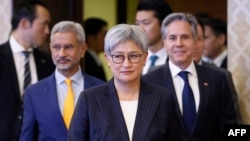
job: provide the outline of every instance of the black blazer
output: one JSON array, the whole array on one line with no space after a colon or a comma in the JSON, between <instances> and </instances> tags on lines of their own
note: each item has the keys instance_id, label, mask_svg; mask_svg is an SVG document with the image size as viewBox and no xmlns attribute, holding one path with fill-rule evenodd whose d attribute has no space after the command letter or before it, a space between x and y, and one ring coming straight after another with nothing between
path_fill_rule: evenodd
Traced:
<instances>
[{"instance_id":1,"label":"black blazer","mask_svg":"<svg viewBox=\"0 0 250 141\"><path fill-rule=\"evenodd\" d=\"M176 105L174 115L176 120L171 124L170 130L171 132L170 137L170 141L210 141L221 140L222 129L224 124L237 124L237 120L231 95L227 81L224 74L221 72L211 68L203 66L195 65L198 77L199 88L200 96L200 102L197 115L194 126L190 135L189 135L187 130L182 119L182 115L180 111L172 78L168 62L165 65L152 72L147 74L143 76L143 80L144 80L171 90L174 94L175 101Z\"/></svg>"},{"instance_id":2,"label":"black blazer","mask_svg":"<svg viewBox=\"0 0 250 141\"><path fill-rule=\"evenodd\" d=\"M98 87L86 90L80 95L71 123L69 131L69 137L68 141L128 141L129 137L126 125L121 108L118 97L116 89L114 85L113 78L107 83ZM173 105L173 96L170 91L141 81L141 86L139 94L138 107L134 127L132 139L134 141L167 141L167 134L169 131L169 125L171 122L171 118Z\"/></svg>"},{"instance_id":3,"label":"black blazer","mask_svg":"<svg viewBox=\"0 0 250 141\"><path fill-rule=\"evenodd\" d=\"M21 110L22 101L20 96L18 79L12 52L10 46L9 42L6 43L1 45L0 48L0 68L1 66L0 73L0 116L0 140L3 141L9 141L16 140L17 137L20 131L20 129L22 117L20 110ZM35 60L37 70L38 80L40 80L52 74L55 69L55 65L53 63L50 56L42 52L37 49L34 49L33 52Z\"/></svg>"},{"instance_id":4,"label":"black blazer","mask_svg":"<svg viewBox=\"0 0 250 141\"><path fill-rule=\"evenodd\" d=\"M238 95L233 81L232 74L230 71L221 67L218 67L212 64L208 63L202 61L202 64L201 65L207 66L222 72L223 73L224 73L229 85L230 90L232 95L233 103L234 101L234 106L235 108L238 121L238 123L241 123L242 122L242 118L241 117L239 105L238 100Z\"/></svg>"},{"instance_id":5,"label":"black blazer","mask_svg":"<svg viewBox=\"0 0 250 141\"><path fill-rule=\"evenodd\" d=\"M227 62L227 57L225 57L220 67L226 69L227 69L227 65L228 67Z\"/></svg>"},{"instance_id":6,"label":"black blazer","mask_svg":"<svg viewBox=\"0 0 250 141\"><path fill-rule=\"evenodd\" d=\"M104 81L107 81L106 78L105 72L103 67L98 65L95 60L95 58L93 58L91 54L90 54L87 50L83 59L84 59L85 66L84 64L84 69L87 74L94 76Z\"/></svg>"}]
</instances>

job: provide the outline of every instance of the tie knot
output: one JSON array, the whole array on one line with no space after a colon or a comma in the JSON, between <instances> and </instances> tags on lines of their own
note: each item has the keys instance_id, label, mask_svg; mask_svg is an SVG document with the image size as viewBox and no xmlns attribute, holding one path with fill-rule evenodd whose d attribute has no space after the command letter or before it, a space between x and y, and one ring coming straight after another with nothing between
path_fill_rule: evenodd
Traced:
<instances>
[{"instance_id":1,"label":"tie knot","mask_svg":"<svg viewBox=\"0 0 250 141\"><path fill-rule=\"evenodd\" d=\"M182 71L177 74L186 82L188 82L188 73L190 73L186 71Z\"/></svg>"},{"instance_id":2,"label":"tie knot","mask_svg":"<svg viewBox=\"0 0 250 141\"><path fill-rule=\"evenodd\" d=\"M150 55L151 65L149 66L154 66L155 65L155 61L159 58L158 57L157 55L152 55L151 57Z\"/></svg>"},{"instance_id":3,"label":"tie knot","mask_svg":"<svg viewBox=\"0 0 250 141\"><path fill-rule=\"evenodd\" d=\"M29 51L22 51L23 55L24 53L25 58L28 58L30 53Z\"/></svg>"},{"instance_id":4,"label":"tie knot","mask_svg":"<svg viewBox=\"0 0 250 141\"><path fill-rule=\"evenodd\" d=\"M65 84L66 82L67 86L71 86L72 80L70 79L65 79Z\"/></svg>"},{"instance_id":5,"label":"tie knot","mask_svg":"<svg viewBox=\"0 0 250 141\"><path fill-rule=\"evenodd\" d=\"M150 60L154 61L158 59L158 56L156 55L152 55L151 57L150 55Z\"/></svg>"}]
</instances>

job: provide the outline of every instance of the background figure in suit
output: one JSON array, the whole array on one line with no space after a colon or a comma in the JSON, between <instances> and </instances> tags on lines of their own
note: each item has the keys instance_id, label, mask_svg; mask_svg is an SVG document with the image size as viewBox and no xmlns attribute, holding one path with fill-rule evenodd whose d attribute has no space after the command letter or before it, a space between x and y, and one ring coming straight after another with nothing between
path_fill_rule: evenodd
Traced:
<instances>
[{"instance_id":1,"label":"background figure in suit","mask_svg":"<svg viewBox=\"0 0 250 141\"><path fill-rule=\"evenodd\" d=\"M148 69L152 66L156 66L158 65L165 64L165 62L167 58L167 53L164 48L163 46L163 42L160 29L161 29L161 25L163 20L168 14L172 13L172 10L168 3L162 0L147 0L149 1L144 1L140 2L137 6L136 19L136 24L142 28L145 32L147 34L148 46L148 55L145 66L144 66L142 74L144 74L148 73ZM153 59L152 56L157 56L157 58Z\"/></svg>"},{"instance_id":2,"label":"background figure in suit","mask_svg":"<svg viewBox=\"0 0 250 141\"><path fill-rule=\"evenodd\" d=\"M229 86L232 96L234 104L235 109L236 111L238 122L239 123L241 123L241 117L238 100L238 96L233 80L231 72L226 69L218 67L212 64L204 62L202 59L202 56L204 48L204 36L205 38L204 31L204 26L202 22L198 17L197 20L198 24L197 27L198 39L196 44L197 44L195 49L194 51L193 58L196 63L200 65L204 65L210 67L211 67L220 71L224 73L229 84Z\"/></svg>"},{"instance_id":3,"label":"background figure in suit","mask_svg":"<svg viewBox=\"0 0 250 141\"><path fill-rule=\"evenodd\" d=\"M199 18L202 20L202 21L204 25L205 37L204 43L203 58L202 58L205 62L210 63L212 63L218 67L225 68L223 69L227 69L227 26L226 22L221 19L218 19L208 16L204 17Z\"/></svg>"},{"instance_id":4,"label":"background figure in suit","mask_svg":"<svg viewBox=\"0 0 250 141\"><path fill-rule=\"evenodd\" d=\"M71 124L69 132L69 141L94 141L98 140L115 141L163 141L167 140L167 134L169 131L170 117L172 111L173 95L167 90L141 81L141 73L147 57L147 41L146 36L142 30L137 26L133 25L121 24L115 26L109 30L105 38L105 56L114 77L107 84L86 90L80 96Z\"/></svg>"},{"instance_id":5,"label":"background figure in suit","mask_svg":"<svg viewBox=\"0 0 250 141\"><path fill-rule=\"evenodd\" d=\"M104 69L101 61L98 55L102 52L104 51L104 40L107 30L107 22L101 19L97 18L89 18L84 21L83 26L85 31L86 37L86 42L88 47L84 58L82 61L83 67L86 73L88 73L88 74L96 77L105 81L106 81L106 77Z\"/></svg>"},{"instance_id":6,"label":"background figure in suit","mask_svg":"<svg viewBox=\"0 0 250 141\"><path fill-rule=\"evenodd\" d=\"M68 125L65 121L63 116L61 116L65 114L65 105L67 98L67 94L68 88L65 80L68 79L72 80L73 93L73 97L74 103L72 102L73 107L77 101L81 91L100 84L104 83L103 81L96 78L88 75L81 71L80 64L80 59L83 57L86 50L85 36L84 31L82 27L79 23L75 23L70 21L63 21L56 24L53 28L51 32L51 37L50 48L54 64L56 65L56 69L54 73L50 76L42 80L26 89L24 99L24 114L22 130L20 137L20 141L33 141L34 138L39 141L49 140L60 141L67 141L67 131ZM69 120L70 122L71 116Z\"/></svg>"},{"instance_id":7,"label":"background figure in suit","mask_svg":"<svg viewBox=\"0 0 250 141\"><path fill-rule=\"evenodd\" d=\"M193 62L193 55L197 40L197 23L196 19L193 15L185 13L173 13L165 18L162 24L162 34L164 41L164 45L167 50L169 57L167 64L144 76L142 79L171 90L175 93L175 100L176 104L174 116L175 121L171 125L170 141L182 141L186 140L199 141L208 141L221 140L222 129L225 124L236 124L237 120L229 87L224 74L218 70L203 66L197 65ZM194 110L193 123L192 125L186 124L184 113L192 107L190 106L186 106L185 102L189 102L182 93L186 83L190 83L189 84L193 93L193 98L194 102L192 102ZM184 82L179 73L183 71L188 71L188 82ZM191 116L190 112L187 116Z\"/></svg>"},{"instance_id":8,"label":"background figure in suit","mask_svg":"<svg viewBox=\"0 0 250 141\"><path fill-rule=\"evenodd\" d=\"M37 49L37 47L42 45L49 34L50 13L46 7L42 3L34 2L32 3L24 3L20 5L18 9L16 9L12 18L12 32L8 41L0 46L0 63L2 66L0 70L0 90L1 88L0 97L0 141L13 141L18 140L18 136L20 132L22 117L22 100L24 88L26 86L24 81L26 77L25 76L25 56L22 51L29 51L29 57L27 66L29 66L30 70L30 74L27 80L31 80L26 84L33 84L42 79L52 74L55 68L51 58L48 54L45 54Z\"/></svg>"}]
</instances>

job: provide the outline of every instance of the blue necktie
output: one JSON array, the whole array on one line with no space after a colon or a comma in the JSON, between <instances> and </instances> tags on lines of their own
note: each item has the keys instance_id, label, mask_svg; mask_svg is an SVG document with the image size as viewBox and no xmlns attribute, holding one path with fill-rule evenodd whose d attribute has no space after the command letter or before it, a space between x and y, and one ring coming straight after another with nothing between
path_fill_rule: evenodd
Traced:
<instances>
[{"instance_id":1,"label":"blue necktie","mask_svg":"<svg viewBox=\"0 0 250 141\"><path fill-rule=\"evenodd\" d=\"M191 88L189 84L188 77L188 73L190 73L186 71L182 71L177 75L181 76L185 83L184 82L184 86L182 94L183 110L183 118L187 128L189 132L190 134L191 132L195 121L196 113L196 109L195 105L194 96Z\"/></svg>"},{"instance_id":2,"label":"blue necktie","mask_svg":"<svg viewBox=\"0 0 250 141\"><path fill-rule=\"evenodd\" d=\"M158 56L154 55L150 56L150 58L151 62L150 67L153 66L155 66L155 62L158 58Z\"/></svg>"}]
</instances>

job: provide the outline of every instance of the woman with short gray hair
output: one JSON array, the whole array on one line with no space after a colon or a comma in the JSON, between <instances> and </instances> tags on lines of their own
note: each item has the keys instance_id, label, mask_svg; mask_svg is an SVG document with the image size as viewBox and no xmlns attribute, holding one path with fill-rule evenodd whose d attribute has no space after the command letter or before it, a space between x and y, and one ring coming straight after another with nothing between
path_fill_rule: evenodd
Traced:
<instances>
[{"instance_id":1,"label":"woman with short gray hair","mask_svg":"<svg viewBox=\"0 0 250 141\"><path fill-rule=\"evenodd\" d=\"M110 81L103 85L92 89L86 90L82 92L77 104L76 108L69 131L69 141L96 141L98 140L109 141L166 141L169 130L168 126L172 122L170 117L173 106L173 98L171 92L165 89L152 85L141 80L141 73L147 57L147 42L146 35L140 27L133 25L121 24L115 26L108 31L105 38L105 55L108 65L112 71L113 77Z\"/></svg>"}]
</instances>

